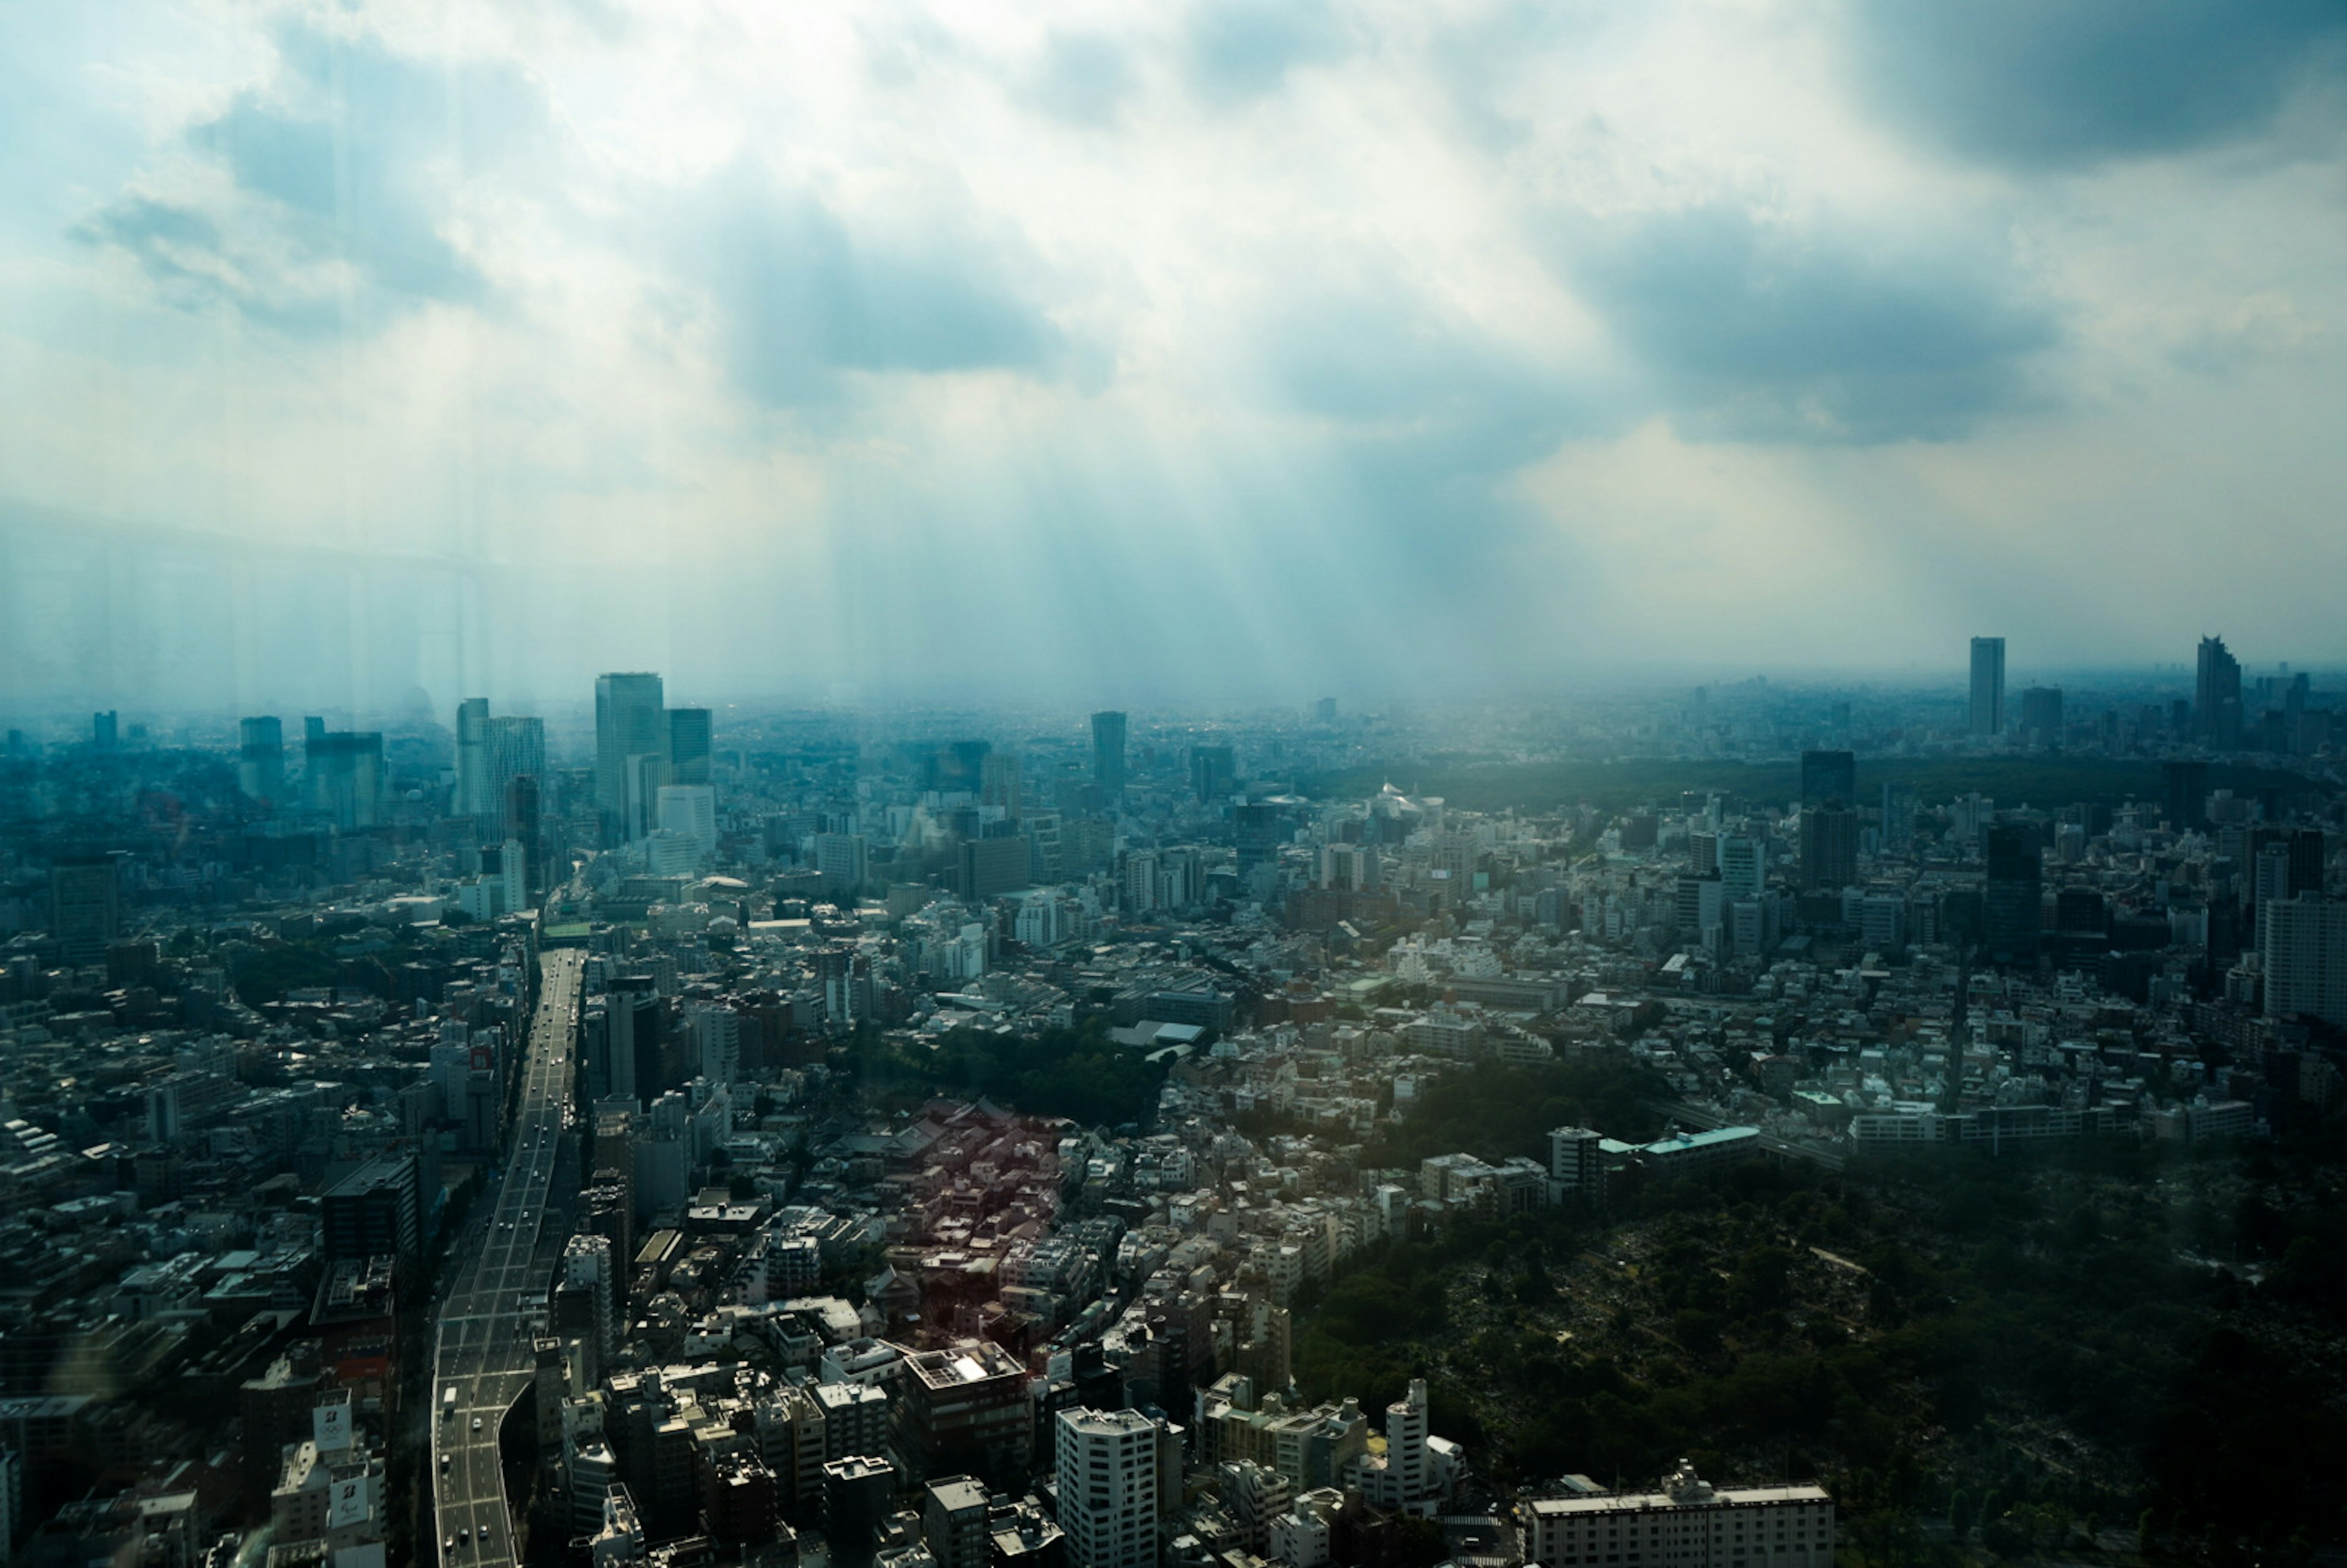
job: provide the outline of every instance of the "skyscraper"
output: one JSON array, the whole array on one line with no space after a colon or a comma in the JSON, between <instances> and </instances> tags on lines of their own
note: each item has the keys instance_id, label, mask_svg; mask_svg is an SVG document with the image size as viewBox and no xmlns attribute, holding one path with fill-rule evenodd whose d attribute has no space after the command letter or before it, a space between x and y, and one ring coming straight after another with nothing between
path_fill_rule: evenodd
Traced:
<instances>
[{"instance_id":1,"label":"skyscraper","mask_svg":"<svg viewBox=\"0 0 2347 1568\"><path fill-rule=\"evenodd\" d=\"M1970 702L1970 733L1977 737L1993 737L2002 733L2004 726L2005 639L1975 637L1971 643Z\"/></svg>"},{"instance_id":2,"label":"skyscraper","mask_svg":"<svg viewBox=\"0 0 2347 1568\"><path fill-rule=\"evenodd\" d=\"M118 934L120 923L120 856L112 854L58 856L51 867L51 931L59 943L61 958L71 966L90 966L105 962L108 945Z\"/></svg>"},{"instance_id":3,"label":"skyscraper","mask_svg":"<svg viewBox=\"0 0 2347 1568\"><path fill-rule=\"evenodd\" d=\"M1857 881L1857 818L1855 811L1839 799L1834 804L1804 808L1800 816L1800 863L1803 886L1809 888L1838 888L1850 886Z\"/></svg>"},{"instance_id":4,"label":"skyscraper","mask_svg":"<svg viewBox=\"0 0 2347 1568\"><path fill-rule=\"evenodd\" d=\"M2065 721L2063 691L2058 687L2033 686L2025 689L2022 694L2020 725L2024 738L2030 743L2041 746L2056 746L2061 743Z\"/></svg>"},{"instance_id":5,"label":"skyscraper","mask_svg":"<svg viewBox=\"0 0 2347 1568\"><path fill-rule=\"evenodd\" d=\"M456 782L452 815L483 817L499 809L498 797L492 789L488 774L485 732L489 720L489 703L486 698L472 698L460 701L456 715Z\"/></svg>"},{"instance_id":6,"label":"skyscraper","mask_svg":"<svg viewBox=\"0 0 2347 1568\"><path fill-rule=\"evenodd\" d=\"M2265 1013L2275 1018L2316 1017L2334 1026L2347 1026L2347 901L2331 900L2311 894L2272 904L2265 911L2262 938Z\"/></svg>"},{"instance_id":7,"label":"skyscraper","mask_svg":"<svg viewBox=\"0 0 2347 1568\"><path fill-rule=\"evenodd\" d=\"M1232 793L1235 779L1234 749L1228 745L1198 745L1191 747L1191 768L1193 791L1201 802L1223 799Z\"/></svg>"},{"instance_id":8,"label":"skyscraper","mask_svg":"<svg viewBox=\"0 0 2347 1568\"><path fill-rule=\"evenodd\" d=\"M1801 753L1801 804L1804 810L1838 801L1846 805L1855 805L1857 799L1854 753L1845 750L1809 750Z\"/></svg>"},{"instance_id":9,"label":"skyscraper","mask_svg":"<svg viewBox=\"0 0 2347 1568\"><path fill-rule=\"evenodd\" d=\"M272 805L287 802L282 722L274 716L243 718L240 725L240 790L250 799Z\"/></svg>"},{"instance_id":10,"label":"skyscraper","mask_svg":"<svg viewBox=\"0 0 2347 1568\"><path fill-rule=\"evenodd\" d=\"M712 784L712 712L706 708L680 708L668 711L669 760L669 783L688 787Z\"/></svg>"},{"instance_id":11,"label":"skyscraper","mask_svg":"<svg viewBox=\"0 0 2347 1568\"><path fill-rule=\"evenodd\" d=\"M1094 759L1094 782L1112 803L1121 798L1126 784L1126 758L1127 716L1123 712L1103 711L1092 715Z\"/></svg>"},{"instance_id":12,"label":"skyscraper","mask_svg":"<svg viewBox=\"0 0 2347 1568\"><path fill-rule=\"evenodd\" d=\"M664 773L669 742L661 679L654 672L602 674L596 682L596 795L607 824L607 835L615 843L641 837L648 825L643 819L653 803L642 787L641 771L630 760L654 756Z\"/></svg>"},{"instance_id":13,"label":"skyscraper","mask_svg":"<svg viewBox=\"0 0 2347 1568\"><path fill-rule=\"evenodd\" d=\"M527 775L542 779L547 772L543 720L533 715L488 718L483 728L482 745L486 804L479 815L490 815L503 810L513 780Z\"/></svg>"},{"instance_id":14,"label":"skyscraper","mask_svg":"<svg viewBox=\"0 0 2347 1568\"><path fill-rule=\"evenodd\" d=\"M1985 830L1986 875L1983 891L1984 943L1988 958L1994 963L2034 965L2042 922L2042 862L2038 827L2033 823L1993 824Z\"/></svg>"},{"instance_id":15,"label":"skyscraper","mask_svg":"<svg viewBox=\"0 0 2347 1568\"><path fill-rule=\"evenodd\" d=\"M2205 638L2198 644L2194 721L2197 738L2214 750L2230 750L2239 748L2241 736L2241 681L2239 661L2229 652L2220 636Z\"/></svg>"},{"instance_id":16,"label":"skyscraper","mask_svg":"<svg viewBox=\"0 0 2347 1568\"><path fill-rule=\"evenodd\" d=\"M2194 760L2168 760L2162 766L2167 819L2171 828L2179 833L2206 826L2207 763Z\"/></svg>"},{"instance_id":17,"label":"skyscraper","mask_svg":"<svg viewBox=\"0 0 2347 1568\"><path fill-rule=\"evenodd\" d=\"M1001 808L1009 817L1021 817L1023 807L1023 776L1021 760L1016 753L989 753L979 763L979 802L981 805Z\"/></svg>"}]
</instances>

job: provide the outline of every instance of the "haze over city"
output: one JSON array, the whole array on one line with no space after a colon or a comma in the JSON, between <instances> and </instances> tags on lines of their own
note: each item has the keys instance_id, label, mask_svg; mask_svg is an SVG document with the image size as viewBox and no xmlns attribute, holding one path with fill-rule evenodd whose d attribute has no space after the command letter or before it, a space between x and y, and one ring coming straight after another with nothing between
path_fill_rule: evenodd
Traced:
<instances>
[{"instance_id":1,"label":"haze over city","mask_svg":"<svg viewBox=\"0 0 2347 1568\"><path fill-rule=\"evenodd\" d=\"M2347 1552L2347 7L2339 0L1169 0L1158 5L986 0L131 0L0 7L0 1568L2342 1568Z\"/></svg>"}]
</instances>

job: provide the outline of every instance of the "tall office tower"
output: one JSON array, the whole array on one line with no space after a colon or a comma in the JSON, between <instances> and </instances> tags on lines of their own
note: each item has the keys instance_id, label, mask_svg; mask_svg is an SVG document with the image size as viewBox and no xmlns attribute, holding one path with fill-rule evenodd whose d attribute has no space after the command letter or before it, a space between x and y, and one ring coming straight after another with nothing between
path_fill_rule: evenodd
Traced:
<instances>
[{"instance_id":1,"label":"tall office tower","mask_svg":"<svg viewBox=\"0 0 2347 1568\"><path fill-rule=\"evenodd\" d=\"M118 745L118 718L116 711L106 711L93 713L92 734L93 745L99 751L114 751Z\"/></svg>"},{"instance_id":2,"label":"tall office tower","mask_svg":"<svg viewBox=\"0 0 2347 1568\"><path fill-rule=\"evenodd\" d=\"M51 932L60 944L60 955L67 965L77 968L106 962L108 945L118 935L120 924L120 856L111 854L58 856L51 867Z\"/></svg>"},{"instance_id":3,"label":"tall office tower","mask_svg":"<svg viewBox=\"0 0 2347 1568\"><path fill-rule=\"evenodd\" d=\"M668 711L670 782L689 786L711 784L713 739L712 711L706 708L680 708Z\"/></svg>"},{"instance_id":4,"label":"tall office tower","mask_svg":"<svg viewBox=\"0 0 2347 1568\"><path fill-rule=\"evenodd\" d=\"M2062 688L2034 686L2025 688L2022 695L2020 726L2024 739L2033 744L2048 747L2058 746L2063 737L2064 723L2064 700Z\"/></svg>"},{"instance_id":5,"label":"tall office tower","mask_svg":"<svg viewBox=\"0 0 2347 1568\"><path fill-rule=\"evenodd\" d=\"M1228 745L1206 745L1191 747L1191 775L1194 793L1202 803L1225 799L1232 793L1235 781L1234 749Z\"/></svg>"},{"instance_id":6,"label":"tall office tower","mask_svg":"<svg viewBox=\"0 0 2347 1568\"><path fill-rule=\"evenodd\" d=\"M1235 812L1237 871L1244 877L1256 866L1276 860L1279 846L1287 840L1288 829L1284 807L1265 801L1240 804Z\"/></svg>"},{"instance_id":7,"label":"tall office tower","mask_svg":"<svg viewBox=\"0 0 2347 1568\"><path fill-rule=\"evenodd\" d=\"M1094 760L1094 782L1112 803L1121 799L1126 784L1127 715L1122 712L1104 711L1092 715Z\"/></svg>"},{"instance_id":8,"label":"tall office tower","mask_svg":"<svg viewBox=\"0 0 2347 1568\"><path fill-rule=\"evenodd\" d=\"M979 761L979 804L983 806L1000 807L1009 817L1021 816L1023 803L1023 777L1021 761L1016 753L989 753Z\"/></svg>"},{"instance_id":9,"label":"tall office tower","mask_svg":"<svg viewBox=\"0 0 2347 1568\"><path fill-rule=\"evenodd\" d=\"M489 774L486 732L489 720L489 702L485 697L460 701L456 715L456 784L451 815L484 818L500 808Z\"/></svg>"},{"instance_id":10,"label":"tall office tower","mask_svg":"<svg viewBox=\"0 0 2347 1568\"><path fill-rule=\"evenodd\" d=\"M1160 1422L1134 1409L1106 1411L1077 1407L1056 1415L1056 1471L1068 1568L1153 1568L1158 1561L1158 1519L1169 1498L1161 1478L1168 1467L1167 1448L1174 1450L1174 1499L1179 1497L1178 1440Z\"/></svg>"},{"instance_id":11,"label":"tall office tower","mask_svg":"<svg viewBox=\"0 0 2347 1568\"><path fill-rule=\"evenodd\" d=\"M2196 736L2213 750L2237 750L2240 744L2242 716L2240 668L2237 660L2229 653L2220 637L2203 638L2198 646L2194 720Z\"/></svg>"},{"instance_id":12,"label":"tall office tower","mask_svg":"<svg viewBox=\"0 0 2347 1568\"><path fill-rule=\"evenodd\" d=\"M2175 831L2197 830L2207 826L2207 763L2191 760L2172 760L2163 763L2163 779L2167 821Z\"/></svg>"},{"instance_id":13,"label":"tall office tower","mask_svg":"<svg viewBox=\"0 0 2347 1568\"><path fill-rule=\"evenodd\" d=\"M1739 898L1756 897L1765 890L1767 876L1767 845L1761 840L1738 835L1724 837L1718 840L1717 854L1724 895L1731 903Z\"/></svg>"},{"instance_id":14,"label":"tall office tower","mask_svg":"<svg viewBox=\"0 0 2347 1568\"><path fill-rule=\"evenodd\" d=\"M1848 887L1857 881L1857 815L1848 804L1838 803L1813 808L1804 808L1800 816L1802 883L1810 889Z\"/></svg>"},{"instance_id":15,"label":"tall office tower","mask_svg":"<svg viewBox=\"0 0 2347 1568\"><path fill-rule=\"evenodd\" d=\"M305 785L312 808L326 815L339 832L378 826L385 782L383 735L378 732L325 732L322 727L308 737L305 748Z\"/></svg>"},{"instance_id":16,"label":"tall office tower","mask_svg":"<svg viewBox=\"0 0 2347 1568\"><path fill-rule=\"evenodd\" d=\"M506 716L488 718L482 728L485 799L480 811L468 815L491 815L502 811L511 780L526 774L543 779L547 777L544 720L530 716Z\"/></svg>"},{"instance_id":17,"label":"tall office tower","mask_svg":"<svg viewBox=\"0 0 2347 1568\"><path fill-rule=\"evenodd\" d=\"M1912 847L1914 840L1915 795L1912 789L1885 783L1881 790L1882 841L1886 849L1903 852Z\"/></svg>"},{"instance_id":18,"label":"tall office tower","mask_svg":"<svg viewBox=\"0 0 2347 1568\"><path fill-rule=\"evenodd\" d=\"M2005 639L1975 637L1971 643L1970 704L1970 734L1982 737L1993 737L2003 733L2004 719Z\"/></svg>"},{"instance_id":19,"label":"tall office tower","mask_svg":"<svg viewBox=\"0 0 2347 1568\"><path fill-rule=\"evenodd\" d=\"M1986 875L1983 891L1984 955L1993 963L2034 965L2037 956L2042 919L2042 864L2039 832L2034 823L1991 825L1985 831Z\"/></svg>"},{"instance_id":20,"label":"tall office tower","mask_svg":"<svg viewBox=\"0 0 2347 1568\"><path fill-rule=\"evenodd\" d=\"M615 844L641 836L645 827L640 816L651 804L642 790L641 768L632 760L651 755L664 771L669 739L661 678L653 672L605 673L596 681L596 799L606 818L608 836ZM639 815L637 825L630 832L631 797ZM664 778L651 781L655 788Z\"/></svg>"},{"instance_id":21,"label":"tall office tower","mask_svg":"<svg viewBox=\"0 0 2347 1568\"><path fill-rule=\"evenodd\" d=\"M1801 804L1804 810L1834 802L1854 806L1857 802L1854 753L1845 750L1804 750L1800 761Z\"/></svg>"},{"instance_id":22,"label":"tall office tower","mask_svg":"<svg viewBox=\"0 0 2347 1568\"><path fill-rule=\"evenodd\" d=\"M703 864L714 858L717 847L713 787L709 785L662 785L658 792L658 828L691 838L697 864Z\"/></svg>"},{"instance_id":23,"label":"tall office tower","mask_svg":"<svg viewBox=\"0 0 2347 1568\"><path fill-rule=\"evenodd\" d=\"M2347 902L2308 894L2269 906L2262 940L2265 1013L2275 1018L2314 1017L2334 1026L2347 1027Z\"/></svg>"},{"instance_id":24,"label":"tall office tower","mask_svg":"<svg viewBox=\"0 0 2347 1568\"><path fill-rule=\"evenodd\" d=\"M241 792L250 799L270 804L284 804L287 800L282 722L274 716L251 717L241 720L239 779Z\"/></svg>"},{"instance_id":25,"label":"tall office tower","mask_svg":"<svg viewBox=\"0 0 2347 1568\"><path fill-rule=\"evenodd\" d=\"M538 775L523 773L507 783L503 796L502 827L505 839L520 844L524 856L524 882L533 902L545 891L547 886L541 794Z\"/></svg>"}]
</instances>

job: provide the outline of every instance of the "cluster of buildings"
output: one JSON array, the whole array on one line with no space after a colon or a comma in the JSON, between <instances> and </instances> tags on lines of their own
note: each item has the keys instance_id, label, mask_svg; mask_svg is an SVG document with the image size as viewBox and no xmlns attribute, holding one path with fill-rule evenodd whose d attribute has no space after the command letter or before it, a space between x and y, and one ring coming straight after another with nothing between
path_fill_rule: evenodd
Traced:
<instances>
[{"instance_id":1,"label":"cluster of buildings","mask_svg":"<svg viewBox=\"0 0 2347 1568\"><path fill-rule=\"evenodd\" d=\"M1710 1174L1753 1156L1835 1163L1878 1148L2100 1136L2216 1140L2340 1102L2347 981L2333 701L2300 676L2247 683L2215 644L2191 699L2082 711L2043 686L2005 714L2002 644L1976 647L1970 703L1932 724L1758 687L1517 721L1297 716L975 729L967 716L743 715L668 706L659 676L610 674L570 727L464 702L453 723L366 732L247 719L230 747L177 746L102 714L87 743L42 748L13 733L0 772L0 1544L32 1562L138 1552L192 1563L272 1522L271 1561L356 1567L417 1550L388 1435L419 1397L439 1250L503 1161L540 953L585 952L580 1075L549 1218L569 1239L529 1308L535 1381L514 1417L539 1460L515 1508L519 1538L595 1564L838 1559L901 1567L1378 1563L1416 1516L1481 1519L1501 1555L1550 1564L1813 1563L1831 1551L1832 1502L1814 1487L1712 1488L1686 1467L1645 1493L1566 1481L1509 1509L1438 1430L1425 1385L1302 1397L1290 1355L1297 1305L1386 1238ZM1708 790L1634 802L1479 813L1396 786L1330 796L1310 782L1374 757L1507 745L1520 756L1637 738L1678 756L1800 754L1798 799ZM1561 1126L1541 1149L1457 1149L1399 1171L1363 1168L1361 1148L1450 1074L1573 1060L1641 1063L1675 1125L1651 1143ZM942 1081L928 1105L872 1100L855 1063L1059 1030L1162 1072L1154 1100L1112 1126L1028 1115ZM2158 798L2077 804L1915 798L1882 757L2096 748L2160 762ZM2242 794L2210 779L2251 747L2291 756L2301 784Z\"/></svg>"}]
</instances>

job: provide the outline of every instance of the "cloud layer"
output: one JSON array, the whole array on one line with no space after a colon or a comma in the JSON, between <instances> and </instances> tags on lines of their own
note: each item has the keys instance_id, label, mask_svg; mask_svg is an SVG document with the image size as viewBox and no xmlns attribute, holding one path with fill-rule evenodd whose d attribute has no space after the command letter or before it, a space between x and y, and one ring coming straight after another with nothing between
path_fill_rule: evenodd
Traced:
<instances>
[{"instance_id":1,"label":"cloud layer","mask_svg":"<svg viewBox=\"0 0 2347 1568\"><path fill-rule=\"evenodd\" d=\"M2258 623L2274 658L2347 658L2327 584L2347 573L2347 540L2326 507L2347 459L2311 411L2335 401L2347 252L2341 190L2347 15L2327 2L1937 5L1684 0L1659 5L1187 0L1167 6L468 6L401 0L210 18L134 7L102 33L20 8L0 32L0 500L379 563L345 650L320 661L310 620L252 635L233 658L165 660L188 692L257 702L267 680L564 692L600 668L650 662L710 691L1180 693L1527 686L1614 662L1727 667L1952 661L1972 631L2007 633L2017 662L2174 657L2198 625ZM72 620L83 581L58 536L16 608ZM125 682L78 654L17 679L24 702ZM141 646L202 647L168 627Z\"/></svg>"}]
</instances>

